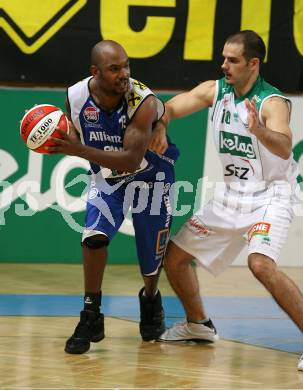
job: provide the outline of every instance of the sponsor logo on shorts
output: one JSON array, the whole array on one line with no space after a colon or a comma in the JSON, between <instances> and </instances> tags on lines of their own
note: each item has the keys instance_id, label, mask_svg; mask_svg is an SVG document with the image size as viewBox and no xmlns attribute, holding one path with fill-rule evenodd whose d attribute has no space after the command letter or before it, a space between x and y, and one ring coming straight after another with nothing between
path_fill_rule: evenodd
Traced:
<instances>
[{"instance_id":1,"label":"sponsor logo on shorts","mask_svg":"<svg viewBox=\"0 0 303 390\"><path fill-rule=\"evenodd\" d=\"M195 216L193 216L187 221L186 226L195 234L202 238L208 236L210 231L208 227L204 224Z\"/></svg>"},{"instance_id":2,"label":"sponsor logo on shorts","mask_svg":"<svg viewBox=\"0 0 303 390\"><path fill-rule=\"evenodd\" d=\"M254 224L248 233L248 240L250 241L254 235L260 235L264 236L264 240L266 236L267 238L271 227L271 224L264 222L260 222L255 224ZM266 241L269 241L269 237L268 240Z\"/></svg>"},{"instance_id":3,"label":"sponsor logo on shorts","mask_svg":"<svg viewBox=\"0 0 303 390\"><path fill-rule=\"evenodd\" d=\"M269 245L270 247L270 241L271 241L269 237L268 236L264 236L262 240L262 244Z\"/></svg>"},{"instance_id":4,"label":"sponsor logo on shorts","mask_svg":"<svg viewBox=\"0 0 303 390\"><path fill-rule=\"evenodd\" d=\"M89 123L94 123L98 122L99 118L99 114L96 108L92 106L88 106L84 111L84 113L83 113L85 121Z\"/></svg>"},{"instance_id":5,"label":"sponsor logo on shorts","mask_svg":"<svg viewBox=\"0 0 303 390\"><path fill-rule=\"evenodd\" d=\"M161 230L158 232L156 250L156 254L158 255L162 255L164 252L166 248L167 243L169 234L169 229L167 228L162 230Z\"/></svg>"},{"instance_id":6,"label":"sponsor logo on shorts","mask_svg":"<svg viewBox=\"0 0 303 390\"><path fill-rule=\"evenodd\" d=\"M220 131L220 146L219 144L220 149L220 153L229 153L232 155L245 157L251 159L256 159L256 155L253 147L251 138L247 136L243 136L233 133L222 131Z\"/></svg>"},{"instance_id":7,"label":"sponsor logo on shorts","mask_svg":"<svg viewBox=\"0 0 303 390\"><path fill-rule=\"evenodd\" d=\"M163 196L163 201L166 208L166 213L165 228L169 229L171 223L172 213L172 208L169 195L167 194Z\"/></svg>"}]
</instances>

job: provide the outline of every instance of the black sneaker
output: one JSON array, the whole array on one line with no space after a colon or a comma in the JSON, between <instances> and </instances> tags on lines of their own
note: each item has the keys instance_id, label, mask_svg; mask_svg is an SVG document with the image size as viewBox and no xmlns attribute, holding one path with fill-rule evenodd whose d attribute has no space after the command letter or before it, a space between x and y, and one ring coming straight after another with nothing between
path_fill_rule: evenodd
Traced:
<instances>
[{"instance_id":1,"label":"black sneaker","mask_svg":"<svg viewBox=\"0 0 303 390\"><path fill-rule=\"evenodd\" d=\"M104 332L104 315L101 313L97 313L93 311L84 310L80 312L80 321L76 327L73 335L67 340L65 348L65 352L72 354L81 354L89 350L90 346L90 342L99 342L105 337Z\"/></svg>"},{"instance_id":2,"label":"black sneaker","mask_svg":"<svg viewBox=\"0 0 303 390\"><path fill-rule=\"evenodd\" d=\"M141 336L144 341L149 341L158 339L163 332L165 331L164 312L162 305L161 295L159 290L153 299L150 298L143 295L144 288L142 288L139 293L140 311L140 322L139 327Z\"/></svg>"}]
</instances>

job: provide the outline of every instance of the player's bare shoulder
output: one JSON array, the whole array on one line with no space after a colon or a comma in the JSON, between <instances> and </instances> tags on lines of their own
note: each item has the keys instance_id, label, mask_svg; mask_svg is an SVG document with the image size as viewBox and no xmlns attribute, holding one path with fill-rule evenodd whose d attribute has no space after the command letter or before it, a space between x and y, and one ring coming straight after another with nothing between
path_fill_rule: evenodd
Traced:
<instances>
[{"instance_id":1,"label":"player's bare shoulder","mask_svg":"<svg viewBox=\"0 0 303 390\"><path fill-rule=\"evenodd\" d=\"M288 99L282 96L275 95L268 97L264 102L263 107L264 105L264 109L270 110L271 109L280 109L288 111L289 109Z\"/></svg>"},{"instance_id":2,"label":"player's bare shoulder","mask_svg":"<svg viewBox=\"0 0 303 390\"><path fill-rule=\"evenodd\" d=\"M290 101L282 96L270 96L272 97L267 98L262 105L262 118L266 120L267 119L276 116L280 118L284 118L287 122L289 121L290 111Z\"/></svg>"},{"instance_id":3,"label":"player's bare shoulder","mask_svg":"<svg viewBox=\"0 0 303 390\"><path fill-rule=\"evenodd\" d=\"M158 118L158 110L157 99L155 95L148 95L144 100L140 106L137 111L138 111L136 115L134 117L134 121L138 120L136 119L138 118L142 118L149 121L155 122Z\"/></svg>"}]
</instances>

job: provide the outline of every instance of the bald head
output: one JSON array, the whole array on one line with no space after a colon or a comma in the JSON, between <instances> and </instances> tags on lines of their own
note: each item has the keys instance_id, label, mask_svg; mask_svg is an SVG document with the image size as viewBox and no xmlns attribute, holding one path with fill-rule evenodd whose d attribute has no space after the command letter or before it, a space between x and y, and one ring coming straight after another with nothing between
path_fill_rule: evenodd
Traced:
<instances>
[{"instance_id":1,"label":"bald head","mask_svg":"<svg viewBox=\"0 0 303 390\"><path fill-rule=\"evenodd\" d=\"M127 55L124 49L120 44L115 41L111 40L103 40L94 45L94 46L91 51L91 65L99 66L103 63L106 58L107 60L109 56L110 57L122 56L127 58Z\"/></svg>"}]
</instances>

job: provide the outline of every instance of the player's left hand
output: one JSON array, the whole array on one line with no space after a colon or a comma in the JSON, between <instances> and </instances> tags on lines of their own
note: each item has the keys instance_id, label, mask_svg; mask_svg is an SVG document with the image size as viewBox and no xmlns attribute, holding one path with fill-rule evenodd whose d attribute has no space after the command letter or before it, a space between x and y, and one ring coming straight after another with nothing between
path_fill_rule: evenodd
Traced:
<instances>
[{"instance_id":1,"label":"player's left hand","mask_svg":"<svg viewBox=\"0 0 303 390\"><path fill-rule=\"evenodd\" d=\"M257 136L260 131L261 128L259 119L259 115L254 98L250 101L246 97L245 102L245 103L248 113L247 122L248 120L248 128L251 133Z\"/></svg>"},{"instance_id":2,"label":"player's left hand","mask_svg":"<svg viewBox=\"0 0 303 390\"><path fill-rule=\"evenodd\" d=\"M74 131L70 131L69 135L64 131L59 128L56 128L56 131L60 133L60 138L54 137L50 137L50 140L56 145L52 146L49 146L47 149L48 153L52 154L56 154L61 153L67 155L75 156L79 156L80 150L82 145L79 139L76 135Z\"/></svg>"}]
</instances>

